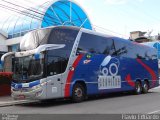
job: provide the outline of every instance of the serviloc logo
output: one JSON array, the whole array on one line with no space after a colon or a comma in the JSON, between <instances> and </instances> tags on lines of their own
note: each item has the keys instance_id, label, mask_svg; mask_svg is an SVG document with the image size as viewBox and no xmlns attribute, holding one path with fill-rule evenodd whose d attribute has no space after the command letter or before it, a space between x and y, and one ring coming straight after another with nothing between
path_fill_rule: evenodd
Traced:
<instances>
[{"instance_id":1,"label":"serviloc logo","mask_svg":"<svg viewBox=\"0 0 160 120\"><path fill-rule=\"evenodd\" d=\"M121 78L119 74L118 76L120 63L118 59L110 56L107 56L102 62L100 66L100 74L98 80L98 88L101 89L108 89L121 88Z\"/></svg>"}]
</instances>

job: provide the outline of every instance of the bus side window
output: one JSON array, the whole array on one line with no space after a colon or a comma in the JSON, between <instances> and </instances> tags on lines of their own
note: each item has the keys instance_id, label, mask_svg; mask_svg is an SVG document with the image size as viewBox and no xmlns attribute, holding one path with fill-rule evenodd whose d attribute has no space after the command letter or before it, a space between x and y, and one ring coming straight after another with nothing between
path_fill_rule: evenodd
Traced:
<instances>
[{"instance_id":1,"label":"bus side window","mask_svg":"<svg viewBox=\"0 0 160 120\"><path fill-rule=\"evenodd\" d=\"M49 76L56 75L61 73L61 60L60 62L58 57L50 56L48 56L47 69L47 76Z\"/></svg>"},{"instance_id":2,"label":"bus side window","mask_svg":"<svg viewBox=\"0 0 160 120\"><path fill-rule=\"evenodd\" d=\"M76 54L77 52L77 56L79 54L84 54L89 53L91 48L93 48L93 44L91 42L93 38L92 38L91 34L89 34L83 33L80 40Z\"/></svg>"},{"instance_id":3,"label":"bus side window","mask_svg":"<svg viewBox=\"0 0 160 120\"><path fill-rule=\"evenodd\" d=\"M116 51L115 50L114 55L119 56L125 57L129 55L129 52L128 51L132 49L129 47L129 45L123 43L123 42L116 39L115 41L114 39L114 43ZM132 54L132 53L131 52L131 54Z\"/></svg>"},{"instance_id":4,"label":"bus side window","mask_svg":"<svg viewBox=\"0 0 160 120\"><path fill-rule=\"evenodd\" d=\"M47 76L50 76L59 74L64 73L67 67L67 66L69 59L69 54L70 56L69 51L71 50L63 49L58 49L60 50L56 49L58 50L51 50L47 51L47 57L46 61L47 59L46 70Z\"/></svg>"},{"instance_id":5,"label":"bus side window","mask_svg":"<svg viewBox=\"0 0 160 120\"><path fill-rule=\"evenodd\" d=\"M136 57L136 58L146 60L144 59L148 59L146 55L147 55L146 52L145 48L146 49L144 46L143 51L140 49L143 49L138 46L134 46L134 52L137 52L135 53Z\"/></svg>"},{"instance_id":6,"label":"bus side window","mask_svg":"<svg viewBox=\"0 0 160 120\"><path fill-rule=\"evenodd\" d=\"M84 53L99 54L112 55L115 50L113 44L114 46L113 41L113 40L109 38L96 35L86 33L82 33L82 35L78 46L77 53L81 53L86 54Z\"/></svg>"},{"instance_id":7,"label":"bus side window","mask_svg":"<svg viewBox=\"0 0 160 120\"><path fill-rule=\"evenodd\" d=\"M106 47L106 48L103 53L103 54L108 55L115 55L115 48L113 39L108 38L104 38L104 43Z\"/></svg>"}]
</instances>

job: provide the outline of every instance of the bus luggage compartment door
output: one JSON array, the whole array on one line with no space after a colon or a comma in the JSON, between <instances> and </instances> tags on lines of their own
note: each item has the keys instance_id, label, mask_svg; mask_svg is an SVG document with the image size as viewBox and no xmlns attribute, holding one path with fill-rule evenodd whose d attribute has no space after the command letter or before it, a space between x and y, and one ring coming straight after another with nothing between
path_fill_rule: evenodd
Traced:
<instances>
[{"instance_id":1,"label":"bus luggage compartment door","mask_svg":"<svg viewBox=\"0 0 160 120\"><path fill-rule=\"evenodd\" d=\"M48 81L47 84L47 98L60 98L62 95L62 86L61 81L62 83L61 77L62 79L61 74L58 75L54 76L52 76L48 77L47 80Z\"/></svg>"}]
</instances>

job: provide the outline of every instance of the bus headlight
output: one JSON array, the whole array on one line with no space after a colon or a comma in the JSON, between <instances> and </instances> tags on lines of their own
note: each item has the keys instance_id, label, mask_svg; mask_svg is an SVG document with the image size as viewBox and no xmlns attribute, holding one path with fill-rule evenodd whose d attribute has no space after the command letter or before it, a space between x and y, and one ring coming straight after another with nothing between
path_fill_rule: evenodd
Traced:
<instances>
[{"instance_id":1,"label":"bus headlight","mask_svg":"<svg viewBox=\"0 0 160 120\"><path fill-rule=\"evenodd\" d=\"M44 82L40 84L32 87L32 90L40 89L41 88L48 83L46 82Z\"/></svg>"}]
</instances>

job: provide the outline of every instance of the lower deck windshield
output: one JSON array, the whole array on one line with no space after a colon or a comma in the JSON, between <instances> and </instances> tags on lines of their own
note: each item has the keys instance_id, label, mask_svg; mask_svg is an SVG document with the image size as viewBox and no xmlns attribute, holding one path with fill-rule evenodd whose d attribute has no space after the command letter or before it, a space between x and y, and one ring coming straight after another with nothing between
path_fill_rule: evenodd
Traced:
<instances>
[{"instance_id":1,"label":"lower deck windshield","mask_svg":"<svg viewBox=\"0 0 160 120\"><path fill-rule=\"evenodd\" d=\"M36 80L41 78L43 74L43 64L42 59L35 59L34 55L29 56L16 58L15 57L14 64L14 69L13 80L17 82L24 82Z\"/></svg>"}]
</instances>

